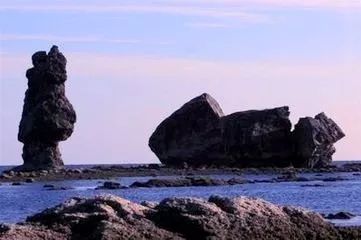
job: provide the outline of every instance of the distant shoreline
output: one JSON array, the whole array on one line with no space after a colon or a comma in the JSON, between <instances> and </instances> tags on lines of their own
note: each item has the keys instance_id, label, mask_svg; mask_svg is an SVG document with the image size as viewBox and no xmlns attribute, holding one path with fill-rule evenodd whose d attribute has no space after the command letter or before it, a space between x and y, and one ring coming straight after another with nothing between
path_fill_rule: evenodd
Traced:
<instances>
[{"instance_id":1,"label":"distant shoreline","mask_svg":"<svg viewBox=\"0 0 361 240\"><path fill-rule=\"evenodd\" d=\"M65 168L76 168L81 167L86 168L96 166L116 166L131 167L135 167L153 165L158 165L162 166L162 164L160 163L155 162L153 163L106 163L86 164L65 164ZM361 163L361 160L334 160L332 163L332 165L334 165L338 166L343 164L352 163ZM18 166L16 165L0 165L0 171L1 173L2 169L8 169Z\"/></svg>"},{"instance_id":2,"label":"distant shoreline","mask_svg":"<svg viewBox=\"0 0 361 240\"><path fill-rule=\"evenodd\" d=\"M66 165L64 169L35 171L29 172L17 172L9 171L12 166L0 167L0 172L3 172L0 176L0 182L17 182L36 181L41 182L52 181L75 180L108 179L120 177L142 177L149 176L153 177L162 176L178 176L201 175L219 175L266 174L283 174L292 172L295 173L326 173L349 172L361 172L361 161L340 161L327 168L316 169L294 168L232 168L228 167L206 168L175 168L169 167L159 164L122 164L114 165L110 164L88 165Z\"/></svg>"}]
</instances>

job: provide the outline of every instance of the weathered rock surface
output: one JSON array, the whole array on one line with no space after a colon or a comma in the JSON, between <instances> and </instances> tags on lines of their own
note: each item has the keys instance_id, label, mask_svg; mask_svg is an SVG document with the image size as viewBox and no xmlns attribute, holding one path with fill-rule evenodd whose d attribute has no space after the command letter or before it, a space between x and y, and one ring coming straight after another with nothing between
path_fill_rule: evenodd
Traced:
<instances>
[{"instance_id":1,"label":"weathered rock surface","mask_svg":"<svg viewBox=\"0 0 361 240\"><path fill-rule=\"evenodd\" d=\"M297 167L307 167L311 168L328 166L332 161L332 156L336 150L333 144L345 136L343 132L332 119L328 118L324 113L320 113L313 118L309 117L301 118L295 126L295 130L293 132L293 140L295 144L295 157L293 163Z\"/></svg>"},{"instance_id":2,"label":"weathered rock surface","mask_svg":"<svg viewBox=\"0 0 361 240\"><path fill-rule=\"evenodd\" d=\"M171 198L165 199L158 204L152 203L150 207L140 205L115 196L108 195L96 197L91 199L74 198L62 204L44 211L28 218L25 224L19 225L0 225L0 239L35 240L42 239L53 240L68 239L91 240L100 239L104 240L127 239L242 239L256 240L267 239L302 240L307 239L340 240L345 239L350 240L357 239L360 235L360 229L353 229L337 228L325 221L319 214L296 208L278 206L259 199L243 197L232 199L215 196L210 197L208 201L195 198Z\"/></svg>"},{"instance_id":3,"label":"weathered rock surface","mask_svg":"<svg viewBox=\"0 0 361 240\"><path fill-rule=\"evenodd\" d=\"M187 166L219 166L224 165L234 167L286 167L291 166L312 168L328 166L332 160L332 155L335 151L333 144L344 136L342 130L322 112L314 118L302 118L296 126L295 130L291 132L292 125L289 119L290 110L287 106L271 109L239 112L224 116L219 104L207 93L193 99L184 105L161 123L150 137L149 146L163 164L182 167Z\"/></svg>"},{"instance_id":4,"label":"weathered rock surface","mask_svg":"<svg viewBox=\"0 0 361 240\"><path fill-rule=\"evenodd\" d=\"M53 46L48 54L44 51L36 52L32 57L33 67L27 70L26 75L28 79L28 88L25 95L22 117L19 128L18 140L24 143L23 152L22 156L25 163L16 169L29 171L62 167L63 163L58 146L59 141L63 141L70 137L73 131L76 120L76 115L73 107L65 95L65 86L64 84L67 79L66 68L66 59L56 46Z\"/></svg>"},{"instance_id":5,"label":"weathered rock surface","mask_svg":"<svg viewBox=\"0 0 361 240\"><path fill-rule=\"evenodd\" d=\"M161 123L157 128L155 132L149 139L149 145L151 149L164 164L177 165L183 166L185 164L189 163L193 165L202 165L211 162L216 162L223 157L222 150L222 144L220 118L224 115L218 103L208 94L204 94L193 99L184 105Z\"/></svg>"},{"instance_id":6,"label":"weathered rock surface","mask_svg":"<svg viewBox=\"0 0 361 240\"><path fill-rule=\"evenodd\" d=\"M226 116L221 119L222 125L222 141L225 157L228 164L244 167L251 167L274 166L286 167L290 165L289 158L292 153L292 144L290 140L291 123L289 119L289 107L281 107L279 108L269 109L258 111L253 110L244 112L239 112Z\"/></svg>"}]
</instances>

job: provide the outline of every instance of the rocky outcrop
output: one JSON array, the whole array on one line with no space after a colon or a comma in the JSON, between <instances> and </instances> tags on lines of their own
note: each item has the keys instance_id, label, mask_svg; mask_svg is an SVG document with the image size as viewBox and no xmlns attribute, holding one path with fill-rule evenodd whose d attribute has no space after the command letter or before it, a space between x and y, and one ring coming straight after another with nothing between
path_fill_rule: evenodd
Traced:
<instances>
[{"instance_id":1,"label":"rocky outcrop","mask_svg":"<svg viewBox=\"0 0 361 240\"><path fill-rule=\"evenodd\" d=\"M44 51L36 52L32 57L33 67L27 70L26 75L28 79L28 88L25 94L24 104L21 122L19 127L18 140L24 144L22 158L23 156L24 164L16 170L27 170L27 171L62 167L63 163L58 146L59 141L63 141L70 137L73 131L76 119L76 115L73 107L65 95L65 86L64 84L67 79L66 68L66 59L56 46L53 46L48 54Z\"/></svg>"},{"instance_id":2,"label":"rocky outcrop","mask_svg":"<svg viewBox=\"0 0 361 240\"><path fill-rule=\"evenodd\" d=\"M286 106L272 109L238 112L225 116L218 103L207 93L193 99L184 105L161 123L149 139L149 146L163 164L174 166L225 166L246 167L285 167L289 166L313 168L327 166L332 160L332 155L335 150L333 144L344 136L340 128L322 112L314 118L302 118L292 133L291 130L292 125L289 119L290 109Z\"/></svg>"},{"instance_id":3,"label":"rocky outcrop","mask_svg":"<svg viewBox=\"0 0 361 240\"><path fill-rule=\"evenodd\" d=\"M122 239L245 239L253 240L270 239L321 239L325 240L330 239L358 239L360 233L359 229L348 230L344 229L339 229L327 222L318 214L301 209L290 207L284 207L275 205L260 199L241 197L232 199L214 196L207 200L192 198L171 198L165 199L158 204L154 203L141 205L115 196L108 195L89 199L79 198L74 198L62 204L44 211L28 218L25 224L17 225L0 225L0 240L11 239L24 240L29 239L36 240L40 239L53 240L67 239L90 240L101 239L105 240Z\"/></svg>"},{"instance_id":4,"label":"rocky outcrop","mask_svg":"<svg viewBox=\"0 0 361 240\"><path fill-rule=\"evenodd\" d=\"M332 160L332 156L336 150L333 144L345 136L343 132L332 119L328 118L324 113L320 113L313 118L309 117L301 118L295 126L295 130L293 132L293 141L295 145L295 155L293 165L299 167L307 167L311 168L316 167L324 167L329 165Z\"/></svg>"},{"instance_id":5,"label":"rocky outcrop","mask_svg":"<svg viewBox=\"0 0 361 240\"><path fill-rule=\"evenodd\" d=\"M268 109L260 111L251 111L239 112L226 116L221 119L222 129L222 142L224 153L224 157L228 165L229 164L244 167L252 167L273 166L286 167L290 165L289 158L292 152L292 144L290 140L291 123L289 119L289 107L279 107L281 108Z\"/></svg>"},{"instance_id":6,"label":"rocky outcrop","mask_svg":"<svg viewBox=\"0 0 361 240\"><path fill-rule=\"evenodd\" d=\"M189 163L199 165L203 165L210 162L216 162L223 157L222 150L222 143L220 118L224 115L218 103L207 93L193 99L184 105L161 123L157 128L155 132L149 139L149 145L152 150L164 164L177 165L182 165Z\"/></svg>"}]
</instances>

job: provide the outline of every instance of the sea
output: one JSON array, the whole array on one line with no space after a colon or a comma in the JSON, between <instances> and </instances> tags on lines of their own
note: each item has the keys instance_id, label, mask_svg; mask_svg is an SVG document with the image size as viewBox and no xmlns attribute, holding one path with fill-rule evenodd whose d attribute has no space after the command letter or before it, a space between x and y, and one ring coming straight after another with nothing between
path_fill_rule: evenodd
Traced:
<instances>
[{"instance_id":1,"label":"sea","mask_svg":"<svg viewBox=\"0 0 361 240\"><path fill-rule=\"evenodd\" d=\"M227 186L192 187L178 187L174 188L170 187L158 188L134 188L114 190L96 190L95 188L101 185L106 180L75 180L40 182L28 183L18 186L13 186L9 183L1 183L0 188L0 223L13 223L25 221L27 216L34 214L45 209L56 205L73 197L89 197L106 194L114 194L138 203L144 201L160 201L165 198L174 197L187 197L208 198L212 195L217 195L230 197L245 196L261 198L276 204L301 207L325 214L335 213L343 211L356 215L356 217L349 220L332 220L334 224L342 226L361 226L361 177L358 173L322 173L322 178L331 177L341 177L347 179L343 181L327 182L319 180L304 182L258 183ZM126 187L136 181L146 181L154 177L124 177L111 179L120 183ZM272 174L245 174L241 176L249 180L264 180L271 179L278 176ZM57 187L64 187L70 189L66 190L47 191L43 188L44 184L51 184ZM234 177L240 177L239 175L211 175L212 178L221 178L226 179ZM306 173L299 175L309 178L315 178L320 176L316 173ZM67 166L70 168L82 168L96 166L94 165L73 166ZM10 168L9 166L0 166L0 172ZM337 165L341 165L347 162L336 162ZM165 176L164 178L171 178L177 176ZM318 187L312 186L316 184L323 185Z\"/></svg>"}]
</instances>

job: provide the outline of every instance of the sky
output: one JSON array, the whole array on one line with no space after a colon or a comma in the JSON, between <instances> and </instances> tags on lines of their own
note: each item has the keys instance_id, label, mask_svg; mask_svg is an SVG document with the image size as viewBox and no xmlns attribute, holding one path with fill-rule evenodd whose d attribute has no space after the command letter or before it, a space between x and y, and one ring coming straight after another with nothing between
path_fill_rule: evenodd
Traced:
<instances>
[{"instance_id":1,"label":"sky","mask_svg":"<svg viewBox=\"0 0 361 240\"><path fill-rule=\"evenodd\" d=\"M158 161L147 145L149 137L161 121L190 99L205 92L211 94L219 103L226 114L242 110L290 106L292 123L296 123L300 117L313 116L320 112L324 112L341 126L347 136L336 144L335 160L361 160L361 0L187 0L132 1L122 0L0 0L0 165L18 165L22 163L21 154L22 144L17 141L17 134L27 82L25 71L31 67L31 55L38 50L49 50L52 45L57 45L68 60L67 71L66 94L76 110L78 118L73 135L60 145L65 164L122 163L149 163Z\"/></svg>"}]
</instances>

